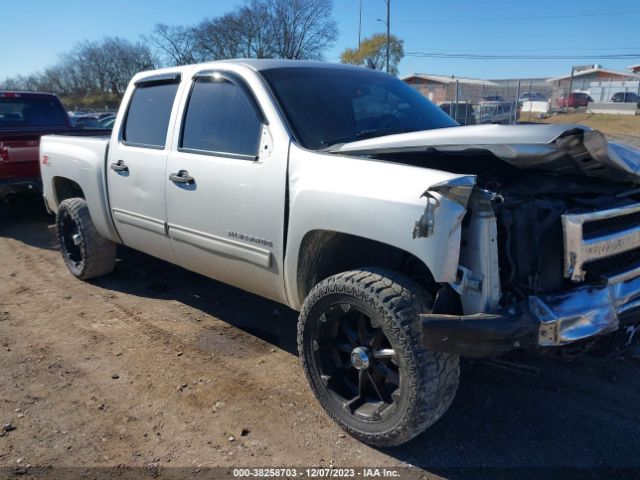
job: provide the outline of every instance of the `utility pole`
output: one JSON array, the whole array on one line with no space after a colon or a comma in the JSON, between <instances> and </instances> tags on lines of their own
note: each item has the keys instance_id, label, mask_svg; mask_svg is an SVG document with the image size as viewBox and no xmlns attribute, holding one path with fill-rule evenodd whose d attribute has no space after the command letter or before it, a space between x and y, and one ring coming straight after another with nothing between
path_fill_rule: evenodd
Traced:
<instances>
[{"instance_id":1,"label":"utility pole","mask_svg":"<svg viewBox=\"0 0 640 480\"><path fill-rule=\"evenodd\" d=\"M576 67L572 65L571 70L570 78L569 82L568 91L565 97L566 100L565 111L568 111L569 107L569 103L572 90L573 87L574 75Z\"/></svg>"},{"instance_id":2,"label":"utility pole","mask_svg":"<svg viewBox=\"0 0 640 480\"><path fill-rule=\"evenodd\" d=\"M390 0L385 0L387 8L387 14L386 21L381 19L376 20L380 22L385 23L386 27L386 72L389 73L390 69Z\"/></svg>"},{"instance_id":3,"label":"utility pole","mask_svg":"<svg viewBox=\"0 0 640 480\"><path fill-rule=\"evenodd\" d=\"M516 98L515 102L511 105L513 105L513 113L512 111L513 117L513 125L517 124L517 113L519 106L519 100L521 87L521 83L519 80L517 86Z\"/></svg>"},{"instance_id":4,"label":"utility pole","mask_svg":"<svg viewBox=\"0 0 640 480\"><path fill-rule=\"evenodd\" d=\"M386 58L386 72L389 73L390 69L390 1L392 0L386 0L387 8L387 19L386 23L387 29L387 33Z\"/></svg>"},{"instance_id":5,"label":"utility pole","mask_svg":"<svg viewBox=\"0 0 640 480\"><path fill-rule=\"evenodd\" d=\"M362 6L363 0L359 0L359 17L358 36L358 50L360 50L361 44L361 40L362 20Z\"/></svg>"}]
</instances>

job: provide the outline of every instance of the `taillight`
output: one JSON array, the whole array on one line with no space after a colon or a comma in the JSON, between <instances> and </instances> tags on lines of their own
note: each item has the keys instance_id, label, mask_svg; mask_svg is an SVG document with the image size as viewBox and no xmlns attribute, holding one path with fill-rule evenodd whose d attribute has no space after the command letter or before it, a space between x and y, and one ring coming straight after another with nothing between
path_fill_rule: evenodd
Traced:
<instances>
[{"instance_id":1,"label":"taillight","mask_svg":"<svg viewBox=\"0 0 640 480\"><path fill-rule=\"evenodd\" d=\"M8 147L0 147L0 162L8 161L9 160L9 156Z\"/></svg>"},{"instance_id":2,"label":"taillight","mask_svg":"<svg viewBox=\"0 0 640 480\"><path fill-rule=\"evenodd\" d=\"M8 92L0 92L0 98L20 98L21 96L21 94L20 93Z\"/></svg>"}]
</instances>

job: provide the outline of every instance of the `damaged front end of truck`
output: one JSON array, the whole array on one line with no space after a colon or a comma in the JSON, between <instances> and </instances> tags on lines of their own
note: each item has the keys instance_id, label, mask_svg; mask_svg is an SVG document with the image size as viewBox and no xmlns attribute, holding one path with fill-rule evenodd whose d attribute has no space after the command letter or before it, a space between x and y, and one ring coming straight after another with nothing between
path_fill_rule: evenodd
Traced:
<instances>
[{"instance_id":1,"label":"damaged front end of truck","mask_svg":"<svg viewBox=\"0 0 640 480\"><path fill-rule=\"evenodd\" d=\"M429 236L452 226L435 224L434 214L443 198L462 204L467 211L461 221L462 235L456 281L442 285L435 299L432 312L421 315L425 345L434 350L478 357L498 355L519 348L544 348L570 345L588 346L616 331L623 346L631 346L640 336L640 149L608 142L600 132L573 125L529 125L525 126L485 126L454 128L389 136L342 145L339 152L462 174L454 180L434 185L424 193L427 203L424 215L416 221L413 237Z\"/></svg>"}]
</instances>

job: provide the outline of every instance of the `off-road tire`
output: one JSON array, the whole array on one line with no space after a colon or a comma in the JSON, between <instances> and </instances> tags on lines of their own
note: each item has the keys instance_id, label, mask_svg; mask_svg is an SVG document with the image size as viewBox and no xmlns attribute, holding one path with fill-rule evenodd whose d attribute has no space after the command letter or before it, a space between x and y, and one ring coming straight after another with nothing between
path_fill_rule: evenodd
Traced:
<instances>
[{"instance_id":1,"label":"off-road tire","mask_svg":"<svg viewBox=\"0 0 640 480\"><path fill-rule=\"evenodd\" d=\"M430 311L430 296L412 280L392 270L371 268L341 273L327 278L312 289L302 306L298 326L298 349L305 374L316 397L329 416L351 435L368 444L381 447L395 446L407 442L422 432L438 420L450 406L455 396L459 379L459 356L431 351L424 347L422 340L422 330L418 314ZM312 333L326 305L350 297L356 304L367 305L396 353L400 380L398 407L391 422L382 425L355 419L336 406L318 373L313 353Z\"/></svg>"},{"instance_id":2,"label":"off-road tire","mask_svg":"<svg viewBox=\"0 0 640 480\"><path fill-rule=\"evenodd\" d=\"M91 218L86 200L81 198L71 198L60 203L56 217L56 226L62 254L69 271L76 277L83 280L95 278L110 273L115 268L117 247L115 243L101 236L97 231ZM78 248L81 261L73 261L65 244L63 223L72 221L77 228L78 240L75 244Z\"/></svg>"}]
</instances>

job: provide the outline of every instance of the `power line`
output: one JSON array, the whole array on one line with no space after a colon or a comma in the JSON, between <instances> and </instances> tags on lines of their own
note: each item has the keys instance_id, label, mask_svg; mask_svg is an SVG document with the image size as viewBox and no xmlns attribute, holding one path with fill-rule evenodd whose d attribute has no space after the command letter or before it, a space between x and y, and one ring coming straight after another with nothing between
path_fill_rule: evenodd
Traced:
<instances>
[{"instance_id":1,"label":"power line","mask_svg":"<svg viewBox=\"0 0 640 480\"><path fill-rule=\"evenodd\" d=\"M636 59L640 58L640 53L616 54L598 54L584 55L580 54L572 55L530 55L522 54L518 55L510 54L485 54L463 53L424 52L407 52L405 55L409 57L428 58L457 59L482 60L512 60L516 59L523 60L552 60L571 59L590 60L613 59Z\"/></svg>"},{"instance_id":2,"label":"power line","mask_svg":"<svg viewBox=\"0 0 640 480\"><path fill-rule=\"evenodd\" d=\"M440 18L442 19L433 18L426 20L395 20L399 23L459 23L495 21L531 20L540 20L577 18L610 16L631 15L640 14L640 10L632 10L630 11L606 12L599 12L576 14L535 15L519 16L489 17L478 17L465 19L457 18Z\"/></svg>"},{"instance_id":3,"label":"power line","mask_svg":"<svg viewBox=\"0 0 640 480\"><path fill-rule=\"evenodd\" d=\"M483 53L489 52L494 53L499 53L506 52L511 53L534 52L573 52L584 51L588 52L603 51L612 51L616 52L624 50L638 51L638 46L633 47L591 47L579 48L581 47L573 48L542 48L520 49L501 49L497 50L485 49L483 48L481 52L470 52L470 54ZM433 48L431 52L443 53L458 52L454 49L449 49Z\"/></svg>"}]
</instances>

